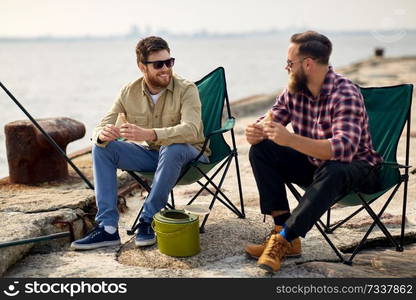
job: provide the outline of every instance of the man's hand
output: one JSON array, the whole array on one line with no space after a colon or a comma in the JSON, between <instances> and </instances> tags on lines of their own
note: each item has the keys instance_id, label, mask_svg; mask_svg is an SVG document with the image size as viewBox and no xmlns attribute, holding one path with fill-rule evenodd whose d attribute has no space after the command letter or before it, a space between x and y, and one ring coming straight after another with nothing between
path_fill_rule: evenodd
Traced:
<instances>
[{"instance_id":1,"label":"man's hand","mask_svg":"<svg viewBox=\"0 0 416 300\"><path fill-rule=\"evenodd\" d=\"M293 134L286 129L282 124L275 122L269 121L264 124L264 129L263 127L264 132L268 138L277 144L281 145L282 146L289 146L293 139Z\"/></svg>"},{"instance_id":2,"label":"man's hand","mask_svg":"<svg viewBox=\"0 0 416 300\"><path fill-rule=\"evenodd\" d=\"M142 128L134 124L128 123L123 123L120 129L121 138L122 137L128 140L137 141L153 141L157 138L156 134L153 129L148 129Z\"/></svg>"},{"instance_id":3,"label":"man's hand","mask_svg":"<svg viewBox=\"0 0 416 300\"><path fill-rule=\"evenodd\" d=\"M117 126L111 124L107 124L102 130L98 138L103 142L112 141L120 137L120 129L116 127Z\"/></svg>"},{"instance_id":4,"label":"man's hand","mask_svg":"<svg viewBox=\"0 0 416 300\"><path fill-rule=\"evenodd\" d=\"M262 125L260 125L255 123L253 124L248 125L245 131L246 139L249 144L254 145L262 141L266 138L264 134Z\"/></svg>"}]
</instances>

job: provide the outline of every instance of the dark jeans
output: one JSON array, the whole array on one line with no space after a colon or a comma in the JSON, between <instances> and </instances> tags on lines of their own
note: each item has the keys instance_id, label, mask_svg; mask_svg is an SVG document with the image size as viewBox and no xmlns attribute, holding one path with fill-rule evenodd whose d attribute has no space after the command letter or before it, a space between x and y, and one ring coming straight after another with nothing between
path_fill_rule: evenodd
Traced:
<instances>
[{"instance_id":1,"label":"dark jeans","mask_svg":"<svg viewBox=\"0 0 416 300\"><path fill-rule=\"evenodd\" d=\"M260 206L262 214L269 214L276 210L286 210L290 211L284 183L289 182L297 184L307 188L298 205L293 211L286 223L286 229L293 235L305 237L306 234L328 209L345 195L352 191L371 193L377 191L379 183L379 167L370 165L365 161L356 160L349 163L334 161L327 161L319 167L312 164L305 155L291 148L280 146L269 140L265 140L251 147L249 157L259 192L260 198Z\"/></svg>"}]
</instances>

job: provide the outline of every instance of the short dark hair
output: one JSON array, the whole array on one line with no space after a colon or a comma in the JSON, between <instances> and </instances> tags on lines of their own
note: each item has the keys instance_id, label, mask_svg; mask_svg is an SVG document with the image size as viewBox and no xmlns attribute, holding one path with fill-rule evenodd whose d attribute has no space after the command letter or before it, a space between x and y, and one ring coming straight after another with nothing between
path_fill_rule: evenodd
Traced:
<instances>
[{"instance_id":1,"label":"short dark hair","mask_svg":"<svg viewBox=\"0 0 416 300\"><path fill-rule=\"evenodd\" d=\"M329 64L329 58L331 54L332 50L332 44L330 40L325 36L317 32L313 31L307 31L302 33L297 33L293 35L290 40L291 42L299 45L299 55L309 56L315 59L318 63L323 64Z\"/></svg>"},{"instance_id":2,"label":"short dark hair","mask_svg":"<svg viewBox=\"0 0 416 300\"><path fill-rule=\"evenodd\" d=\"M155 36L151 36L143 39L139 41L136 47L136 53L137 63L138 65L141 61L142 63L147 61L149 55L153 52L159 51L162 50L167 50L170 54L170 49L167 42L163 39L160 37Z\"/></svg>"}]
</instances>

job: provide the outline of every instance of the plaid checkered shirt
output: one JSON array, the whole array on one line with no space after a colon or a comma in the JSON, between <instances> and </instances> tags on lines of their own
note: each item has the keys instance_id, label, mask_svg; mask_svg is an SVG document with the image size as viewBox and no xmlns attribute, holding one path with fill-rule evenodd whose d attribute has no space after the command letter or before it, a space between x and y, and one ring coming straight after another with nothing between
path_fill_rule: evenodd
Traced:
<instances>
[{"instance_id":1,"label":"plaid checkered shirt","mask_svg":"<svg viewBox=\"0 0 416 300\"><path fill-rule=\"evenodd\" d=\"M280 123L285 126L290 122L296 134L314 139L326 139L330 142L332 153L330 160L345 162L350 162L353 160L365 160L371 165L375 165L383 161L381 156L374 150L368 124L368 116L364 104L363 98L358 88L348 79L334 72L331 66L329 69L320 92L319 96L315 98L308 90L302 92L291 94L286 88L277 99L271 110L273 116L273 120ZM308 157L312 164L319 166L323 161L312 157Z\"/></svg>"}]
</instances>

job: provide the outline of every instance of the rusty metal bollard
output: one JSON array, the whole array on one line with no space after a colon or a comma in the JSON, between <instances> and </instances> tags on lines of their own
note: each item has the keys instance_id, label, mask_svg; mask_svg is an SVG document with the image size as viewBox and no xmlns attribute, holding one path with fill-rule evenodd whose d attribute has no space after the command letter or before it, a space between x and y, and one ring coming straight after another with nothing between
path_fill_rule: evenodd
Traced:
<instances>
[{"instance_id":1,"label":"rusty metal bollard","mask_svg":"<svg viewBox=\"0 0 416 300\"><path fill-rule=\"evenodd\" d=\"M5 125L6 146L9 169L9 179L10 183L32 184L65 178L68 176L68 166L66 161L62 156L48 141L29 120L13 121ZM85 134L85 127L82 123L72 119L64 117L58 118L50 118L37 120L41 127L52 137L62 150L66 152L66 146L73 141L82 138Z\"/></svg>"}]
</instances>

